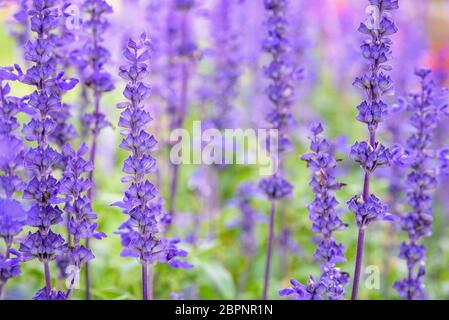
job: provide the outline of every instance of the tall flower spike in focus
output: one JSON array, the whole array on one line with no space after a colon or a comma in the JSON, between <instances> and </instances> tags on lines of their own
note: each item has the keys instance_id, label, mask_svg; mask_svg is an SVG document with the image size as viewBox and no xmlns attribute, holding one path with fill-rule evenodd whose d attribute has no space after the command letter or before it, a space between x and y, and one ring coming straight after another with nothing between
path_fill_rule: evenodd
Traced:
<instances>
[{"instance_id":1,"label":"tall flower spike in focus","mask_svg":"<svg viewBox=\"0 0 449 320\"><path fill-rule=\"evenodd\" d=\"M53 112L58 112L62 106L61 98L64 93L72 89L78 81L74 79L64 79L64 72L58 72L56 60L54 54L54 30L58 24L59 18L55 0L34 0L28 13L31 18L31 30L36 34L34 39L27 42L25 46L25 58L33 65L23 74L19 68L19 78L25 84L35 87L34 91L25 98L29 111L32 116L30 122L24 125L23 132L27 140L35 143L36 147L31 147L26 151L24 163L30 178L23 194L23 198L29 200L31 207L29 211L27 224L31 227L36 228L36 232L29 232L20 245L23 261L38 259L44 265L45 287L39 290L33 299L65 299L65 293L56 291L52 287L50 271L50 264L66 247L63 238L52 230L52 226L59 224L62 220L62 211L57 205L65 201L59 197L59 184L53 173L53 169L60 166L63 156L49 145L50 137L56 126L56 122L52 116Z\"/></svg>"},{"instance_id":2,"label":"tall flower spike in focus","mask_svg":"<svg viewBox=\"0 0 449 320\"><path fill-rule=\"evenodd\" d=\"M416 69L415 74L420 78L421 91L415 94L411 93L405 107L411 114L409 122L414 130L407 140L405 150L406 164L411 167L406 179L407 184L406 202L411 209L408 213L402 216L400 220L400 225L403 231L407 232L408 241L401 244L399 258L405 260L407 267L407 277L394 283L394 287L403 299L410 300L416 300L425 299L427 295L424 288L424 278L426 271L425 261L426 257L426 247L418 242L432 234L432 210L433 193L438 184L437 151L432 149L433 140L443 109L441 105L442 99L442 92L436 85L430 75L431 69Z\"/></svg>"},{"instance_id":3,"label":"tall flower spike in focus","mask_svg":"<svg viewBox=\"0 0 449 320\"><path fill-rule=\"evenodd\" d=\"M8 81L14 81L18 79L12 67L0 67L0 169L1 173L0 178L0 188L1 192L0 205L0 236L3 240L5 250L2 249L2 244L0 244L0 299L2 295L2 290L8 280L19 276L20 272L20 254L12 247L16 236L21 232L22 228L26 223L26 214L20 203L14 199L15 193L23 190L24 184L20 176L21 175L24 152L24 146L21 139L17 133L17 131L20 126L16 116L22 110L22 104L20 99L15 97L9 96L10 88Z\"/></svg>"},{"instance_id":4,"label":"tall flower spike in focus","mask_svg":"<svg viewBox=\"0 0 449 320\"><path fill-rule=\"evenodd\" d=\"M119 75L128 82L123 93L127 101L118 104L118 109L123 109L118 125L122 128L121 134L125 136L119 147L131 153L124 163L123 172L127 175L122 178L122 183L130 183L122 201L113 205L120 207L129 218L119 229L124 249L121 256L138 258L141 264L142 272L142 284L143 300L153 299L153 285L152 281L153 265L158 262L168 263L176 268L187 268L191 266L177 258L187 257L187 252L177 248L178 240L171 240L163 239L160 234L168 218L162 211L162 199L158 198L158 189L148 180L148 175L156 171L156 161L150 154L157 149L157 142L154 136L144 131L148 124L153 120L145 108L144 102L151 92L149 86L142 81L147 78L149 71L148 61L150 57L151 42L144 33L138 41L129 40L123 54L128 63L120 67Z\"/></svg>"},{"instance_id":5,"label":"tall flower spike in focus","mask_svg":"<svg viewBox=\"0 0 449 320\"><path fill-rule=\"evenodd\" d=\"M367 141L357 142L351 147L350 156L364 171L363 193L351 198L347 203L350 210L354 212L358 228L358 239L352 293L352 299L357 300L363 254L365 230L371 222L378 220L390 220L391 216L387 212L387 205L383 204L380 199L370 192L370 179L376 169L390 165L391 157L390 150L377 141L376 133L379 125L388 115L389 107L381 98L392 90L392 79L384 72L392 70L387 63L391 55L392 40L388 37L398 32L389 12L398 8L398 0L370 0L369 15L365 23L361 23L358 31L363 34L369 36L361 46L362 56L366 59L368 66L366 74L354 81L353 85L364 91L367 99L357 107L358 111L357 120L367 125L369 136Z\"/></svg>"},{"instance_id":6,"label":"tall flower spike in focus","mask_svg":"<svg viewBox=\"0 0 449 320\"><path fill-rule=\"evenodd\" d=\"M340 214L337 207L339 203L336 199L335 195L335 191L340 189L343 185L337 182L334 175L337 162L334 156L332 147L327 140L320 136L323 131L323 126L319 123L314 123L311 127L312 134L311 139L310 152L303 155L301 159L306 161L312 175L310 185L315 195L315 199L308 207L312 224L312 231L318 235L312 240L318 245L314 255L315 260L319 263L322 271L320 278L316 280L311 276L307 285L305 287L295 280L291 280L292 288L285 289L280 291L280 295L293 295L294 299L305 300L320 300L326 297L331 300L339 300L345 297L345 288L348 283L348 275L337 268L335 264L346 261L344 254L345 249L343 244L337 242L333 236L333 233L346 228L347 226L340 218Z\"/></svg>"},{"instance_id":7,"label":"tall flower spike in focus","mask_svg":"<svg viewBox=\"0 0 449 320\"><path fill-rule=\"evenodd\" d=\"M270 125L271 129L278 129L278 145L276 151L270 142L270 154L278 153L279 159L279 171L267 178L262 179L259 184L259 188L266 194L271 203L271 209L270 213L264 281L262 298L267 300L268 294L272 249L274 237L274 228L276 207L276 203L280 200L288 196L292 193L293 186L286 180L282 177L282 159L287 151L291 148L291 143L288 134L289 128L292 123L292 116L290 110L291 101L293 94L293 88L290 83L293 73L293 67L287 60L289 47L289 43L286 37L286 30L288 26L286 19L286 12L288 5L288 0L264 0L265 9L268 14L268 18L265 23L268 33L263 42L263 47L264 51L271 55L271 62L264 69L264 74L271 82L267 89L267 93L269 100L273 103L273 108L267 115L265 119Z\"/></svg>"},{"instance_id":8,"label":"tall flower spike in focus","mask_svg":"<svg viewBox=\"0 0 449 320\"><path fill-rule=\"evenodd\" d=\"M101 130L110 125L101 109L101 100L104 93L112 91L114 87L110 74L106 71L104 67L110 60L110 54L107 48L102 45L104 41L103 36L109 25L109 23L105 15L112 13L112 7L104 0L85 0L81 7L82 11L89 17L83 23L83 30L85 33L86 41L81 49L76 50L71 53L71 58L78 68L84 87L90 88L90 99L93 103L93 109L92 113L84 114L82 123L84 128L92 135L92 139L89 156L89 160L95 168L95 164L97 145L97 140ZM86 291L86 299L90 300L90 288L91 284L89 262L85 264ZM90 170L88 179L94 184L88 191L89 200L92 204L95 186L94 175L94 170ZM86 239L86 246L89 250L89 239Z\"/></svg>"}]
</instances>

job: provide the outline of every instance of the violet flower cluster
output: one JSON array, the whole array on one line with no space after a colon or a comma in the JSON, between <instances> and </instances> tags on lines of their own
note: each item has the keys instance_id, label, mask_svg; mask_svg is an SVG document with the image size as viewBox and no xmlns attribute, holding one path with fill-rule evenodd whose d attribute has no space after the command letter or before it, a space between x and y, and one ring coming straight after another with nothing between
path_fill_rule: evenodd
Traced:
<instances>
[{"instance_id":1,"label":"violet flower cluster","mask_svg":"<svg viewBox=\"0 0 449 320\"><path fill-rule=\"evenodd\" d=\"M406 201L412 210L400 218L400 228L408 234L408 241L401 244L399 258L405 260L407 267L407 277L395 283L393 287L397 290L401 297L406 300L425 299L426 295L423 282L426 271L425 263L426 255L426 247L418 242L432 234L432 210L433 192L438 184L438 169L435 163L437 153L432 146L433 140L443 109L440 103L442 93L430 77L431 69L416 69L415 74L420 78L421 91L415 94L411 94L406 104L406 110L412 113L409 122L415 131L407 138L404 156L406 165L411 167L406 179L407 183Z\"/></svg>"},{"instance_id":2,"label":"violet flower cluster","mask_svg":"<svg viewBox=\"0 0 449 320\"><path fill-rule=\"evenodd\" d=\"M24 125L23 132L27 140L36 142L36 147L31 147L26 152L24 162L30 178L23 193L23 198L29 200L31 207L28 213L27 225L38 230L29 233L19 246L24 261L37 259L44 264L45 286L35 295L33 299L65 299L65 294L52 289L49 264L55 257L66 249L63 237L52 230L52 226L58 224L62 221L62 211L57 205L65 201L58 196L59 190L59 184L53 173L53 169L61 165L63 156L49 145L49 138L56 126L52 113L60 111L62 94L76 86L77 80L73 79L64 79L64 72L58 72L54 52L55 45L52 31L58 26L58 12L55 0L34 0L28 13L31 18L30 22L31 30L36 33L35 39L27 42L25 46L25 58L33 64L24 75L18 66L20 80L27 85L34 86L35 90L25 99L32 117L29 123Z\"/></svg>"},{"instance_id":3,"label":"violet flower cluster","mask_svg":"<svg viewBox=\"0 0 449 320\"><path fill-rule=\"evenodd\" d=\"M362 194L356 195L347 202L349 209L354 213L359 230L357 251L352 298L357 298L364 243L364 231L371 222L384 219L390 219L391 215L387 214L387 205L383 204L380 199L370 192L370 178L376 169L390 165L391 157L390 150L377 141L376 135L379 124L388 116L388 105L382 101L382 97L392 90L392 79L384 72L392 69L387 63L391 54L392 41L389 37L397 32L397 28L392 20L389 12L398 8L398 0L369 0L369 4L373 7L366 22L360 24L359 32L370 37L361 45L362 55L367 60L368 68L366 74L354 80L354 85L364 91L367 98L357 107L358 111L357 120L367 125L369 136L368 141L356 142L351 148L350 156L362 169L365 175Z\"/></svg>"},{"instance_id":4,"label":"violet flower cluster","mask_svg":"<svg viewBox=\"0 0 449 320\"><path fill-rule=\"evenodd\" d=\"M123 183L130 183L122 202L116 203L129 218L120 228L119 233L122 239L122 245L125 247L121 256L138 258L142 265L143 289L143 299L151 299L151 294L148 290L148 267L158 261L168 263L176 268L189 268L190 264L177 259L187 257L187 252L176 247L178 240L171 240L163 239L160 234L165 224L170 223L169 219L162 210L162 199L158 197L158 189L148 180L148 175L156 171L156 161L150 153L157 149L157 142L154 136L145 131L146 126L153 120L149 113L145 110L144 100L150 95L150 88L144 81L150 72L147 62L150 58L151 43L146 34L142 34L137 42L130 39L124 52L124 56L128 63L120 67L119 76L126 80L127 84L123 93L127 101L118 104L118 108L123 109L118 125L122 128L121 133L125 137L119 146L132 154L124 161L123 172L127 175L122 178Z\"/></svg>"},{"instance_id":5,"label":"violet flower cluster","mask_svg":"<svg viewBox=\"0 0 449 320\"><path fill-rule=\"evenodd\" d=\"M23 162L24 148L21 138L17 135L17 130L20 126L16 116L22 110L22 104L19 98L9 96L10 90L10 86L8 82L17 80L17 76L12 67L0 67L0 170L2 173L0 177L0 189L2 193L0 200L0 234L3 244L0 244L0 296L1 298L3 288L9 279L20 276L20 253L13 248L13 244L17 235L22 231L22 227L26 224L26 213L20 203L14 199L15 192L23 190L24 184L20 176ZM4 243L4 251L2 248Z\"/></svg>"},{"instance_id":6,"label":"violet flower cluster","mask_svg":"<svg viewBox=\"0 0 449 320\"><path fill-rule=\"evenodd\" d=\"M346 261L344 254L345 249L343 244L337 242L333 236L333 232L344 229L348 226L341 219L337 206L338 202L335 196L335 191L340 189L344 185L336 181L334 173L337 163L333 153L333 149L329 142L320 135L323 131L323 126L319 123L314 123L311 128L312 133L310 149L313 151L305 154L300 159L306 161L312 175L310 185L315 195L315 199L308 207L312 224L312 231L318 235L313 239L317 246L314 256L315 260L319 263L322 271L320 278L316 280L312 275L309 279L307 285L303 285L293 279L291 280L292 288L283 289L279 292L281 296L290 295L299 300L321 300L325 297L332 300L338 300L344 298L345 292L345 288L348 283L348 277L347 273L341 272L336 266L337 263Z\"/></svg>"}]
</instances>

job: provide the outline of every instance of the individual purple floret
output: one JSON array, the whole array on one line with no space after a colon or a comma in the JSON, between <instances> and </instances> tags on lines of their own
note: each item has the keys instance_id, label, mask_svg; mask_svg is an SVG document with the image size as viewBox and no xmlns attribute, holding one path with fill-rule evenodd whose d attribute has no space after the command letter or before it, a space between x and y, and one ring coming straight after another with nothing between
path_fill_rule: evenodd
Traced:
<instances>
[{"instance_id":1,"label":"individual purple floret","mask_svg":"<svg viewBox=\"0 0 449 320\"><path fill-rule=\"evenodd\" d=\"M387 207L374 195L370 194L370 178L376 169L390 165L391 157L389 149L377 141L376 135L379 124L384 121L388 113L389 106L381 98L392 91L393 87L392 80L385 72L391 70L391 66L387 64L391 54L392 41L389 37L397 32L397 28L391 18L390 11L398 8L398 1L386 0L368 0L371 6L367 20L360 24L358 31L368 37L361 46L362 55L368 66L364 75L355 79L353 85L364 91L367 98L357 107L358 111L357 120L367 125L369 136L367 141L357 142L352 146L350 156L358 164L364 172L363 193L355 196L348 201L349 209L355 213L359 232L352 292L352 300L357 299L362 261L365 229L373 221L390 217L387 213Z\"/></svg>"},{"instance_id":2,"label":"individual purple floret","mask_svg":"<svg viewBox=\"0 0 449 320\"><path fill-rule=\"evenodd\" d=\"M406 185L408 186L405 199L411 210L400 219L400 225L403 231L407 232L409 242L402 242L399 257L406 261L408 273L405 279L395 282L394 287L402 298L408 300L426 299L427 295L424 289L424 285L426 250L425 246L418 243L422 239L432 234L432 210L433 193L438 185L438 170L445 170L436 163L444 156L445 150L439 153L434 150L432 144L436 129L446 105L442 103L442 92L436 85L430 76L432 70L422 68L415 71L420 80L421 91L415 94L411 94L406 104L406 110L411 113L409 122L413 128L413 132L407 140L404 155L407 159L406 164L411 167L407 177Z\"/></svg>"},{"instance_id":3,"label":"individual purple floret","mask_svg":"<svg viewBox=\"0 0 449 320\"><path fill-rule=\"evenodd\" d=\"M312 275L308 281L306 286L303 285L296 280L292 279L290 281L292 288L287 288L279 291L279 296L292 296L296 300L324 300L322 295L325 289L321 284L321 282L316 280Z\"/></svg>"},{"instance_id":4,"label":"individual purple floret","mask_svg":"<svg viewBox=\"0 0 449 320\"><path fill-rule=\"evenodd\" d=\"M364 142L357 142L351 147L350 156L361 168L365 170L365 172L373 173L376 169L384 167L389 166L391 157L389 149L381 145L377 144L374 149L368 142L362 141Z\"/></svg>"},{"instance_id":5,"label":"individual purple floret","mask_svg":"<svg viewBox=\"0 0 449 320\"><path fill-rule=\"evenodd\" d=\"M119 122L121 129L121 134L125 136L120 145L121 148L130 152L130 156L124 162L123 171L126 175L122 178L122 182L130 183L122 202L114 204L122 209L130 218L120 227L119 233L122 239L122 245L125 247L121 256L138 258L142 266L142 283L144 300L152 299L152 279L148 277L154 263L159 262L169 263L176 268L187 268L192 266L178 259L187 257L187 252L176 247L178 240L168 240L161 238L160 233L165 223L165 215L162 210L162 202L157 200L159 191L148 179L148 175L156 171L156 161L151 154L157 147L156 138L145 131L149 122L153 120L145 108L144 102L150 93L150 88L144 81L149 73L148 61L150 58L151 42L145 34L141 34L139 41L129 40L123 54L128 63L120 67L119 75L128 82L123 93L127 101L118 104L118 108L123 109Z\"/></svg>"},{"instance_id":6,"label":"individual purple floret","mask_svg":"<svg viewBox=\"0 0 449 320\"><path fill-rule=\"evenodd\" d=\"M24 125L23 132L28 141L36 142L36 147L32 147L26 152L24 162L30 178L23 194L23 198L30 201L27 225L38 229L34 232L29 232L26 238L21 242L20 249L24 260L38 259L44 264L45 286L40 292L39 297L43 289L48 296L52 293L52 288L49 263L55 259L57 255L64 251L66 247L63 238L51 230L52 226L58 224L62 221L62 212L57 205L65 200L58 196L59 186L57 179L52 175L54 168L61 165L62 156L49 145L50 137L57 124L51 114L61 110L61 95L76 86L77 80L73 79L65 79L63 71L58 73L56 60L54 56L55 40L53 31L58 25L58 12L55 0L34 0L29 11L31 30L36 34L35 39L27 42L25 46L25 59L33 63L24 75L18 66L20 80L24 83L35 87L35 91L28 95L25 99L29 108L28 112L32 116L30 122Z\"/></svg>"},{"instance_id":7,"label":"individual purple floret","mask_svg":"<svg viewBox=\"0 0 449 320\"><path fill-rule=\"evenodd\" d=\"M334 150L328 141L321 136L324 127L319 123L314 123L311 127L312 134L311 139L310 152L303 155L301 159L306 161L311 173L312 178L309 184L312 188L315 195L314 201L308 206L309 212L309 216L312 222L312 231L318 235L312 240L317 244L317 248L314 254L314 258L320 265L322 272L320 277L317 281L311 275L308 286L303 286L294 280L290 280L294 289L285 289L280 291L280 295L288 295L293 294L295 299L310 300L322 299L326 297L333 300L342 299L345 294L345 288L348 283L348 277L346 273L340 272L335 264L346 261L344 254L345 249L344 246L336 241L333 236L333 232L344 229L348 226L341 220L339 211L337 208L338 202L335 196L335 191L342 188L343 184L336 181L334 172L337 164L334 154Z\"/></svg>"},{"instance_id":8,"label":"individual purple floret","mask_svg":"<svg viewBox=\"0 0 449 320\"><path fill-rule=\"evenodd\" d=\"M371 194L368 199L364 200L361 196L355 196L347 202L349 208L355 215L356 221L359 228L366 228L371 222L380 220L393 221L395 217L387 212L388 206L384 204L373 194Z\"/></svg>"}]
</instances>

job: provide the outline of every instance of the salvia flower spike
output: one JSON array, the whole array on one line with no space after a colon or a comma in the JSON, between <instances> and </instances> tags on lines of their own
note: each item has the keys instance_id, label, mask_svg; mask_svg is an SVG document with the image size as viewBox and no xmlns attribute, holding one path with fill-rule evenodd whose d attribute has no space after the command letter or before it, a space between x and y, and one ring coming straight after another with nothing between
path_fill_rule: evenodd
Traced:
<instances>
[{"instance_id":1,"label":"salvia flower spike","mask_svg":"<svg viewBox=\"0 0 449 320\"><path fill-rule=\"evenodd\" d=\"M367 98L357 107L358 111L357 120L367 125L369 136L367 141L357 142L351 147L350 157L360 166L364 173L363 194L356 195L347 202L349 208L355 215L358 228L358 239L352 293L352 299L357 299L363 253L365 229L373 221L392 218L387 212L387 207L375 195L370 193L370 178L376 169L390 165L391 157L390 150L378 142L376 135L378 127L388 114L389 107L381 98L392 90L392 79L385 73L391 70L391 66L387 64L391 54L392 41L389 37L397 32L397 28L391 18L390 11L398 8L398 0L369 0L372 11L368 9L369 15L366 21L360 24L358 31L368 37L361 46L362 56L366 59L368 66L366 74L354 80L354 86L364 91Z\"/></svg>"},{"instance_id":2,"label":"salvia flower spike","mask_svg":"<svg viewBox=\"0 0 449 320\"><path fill-rule=\"evenodd\" d=\"M61 98L63 93L73 88L77 84L77 79L66 79L63 72L58 73L56 60L54 54L55 45L53 31L58 26L58 9L54 6L58 3L53 0L34 0L29 11L31 29L35 34L35 38L27 42L25 46L25 58L32 63L31 67L23 74L19 67L19 77L22 82L36 88L26 99L31 119L22 129L26 140L36 142L36 147L29 148L25 155L24 162L30 177L22 197L30 201L31 207L29 211L27 224L38 230L29 233L20 245L23 261L38 259L44 265L45 287L38 291L33 299L65 299L65 293L56 291L52 288L50 270L50 262L67 249L63 237L53 231L51 227L62 222L62 211L57 205L65 201L59 195L59 184L53 173L53 169L60 166L63 158L61 154L50 146L50 136L57 124L51 114L59 111L62 103Z\"/></svg>"},{"instance_id":3,"label":"salvia flower spike","mask_svg":"<svg viewBox=\"0 0 449 320\"><path fill-rule=\"evenodd\" d=\"M93 169L93 165L84 159L84 156L88 150L87 146L84 143L77 152L67 143L63 148L63 154L66 159L66 164L60 184L60 193L66 196L67 200L64 209L68 217L68 240L67 238L68 250L67 254L69 257L70 263L77 269L73 270L79 273L83 265L94 258L92 251L80 242L84 239L89 239L94 238L99 240L106 236L104 233L96 231L97 225L95 222L97 215L93 212L87 193L92 186L92 182L85 176ZM73 286L71 282L67 296L69 296Z\"/></svg>"},{"instance_id":4,"label":"salvia flower spike","mask_svg":"<svg viewBox=\"0 0 449 320\"><path fill-rule=\"evenodd\" d=\"M82 122L83 127L82 131L82 135L86 135L86 131L92 136L92 140L89 152L89 161L95 166L95 162L97 150L97 140L101 130L110 125L101 109L101 102L103 94L114 89L111 75L105 70L105 66L110 59L110 53L107 48L103 45L104 40L103 36L109 26L106 15L112 13L112 7L104 0L85 0L82 4L81 9L87 15L87 19L82 24L85 35L85 42L81 49L74 50L71 54L72 64L76 65L83 83L83 90L90 89L90 99L93 103L93 111L83 115ZM85 264L85 277L86 299L90 300L90 289L91 283L89 262ZM95 184L88 190L88 196L91 203L93 200L94 190ZM89 180L94 183L94 170L89 171ZM86 242L86 247L89 248L89 240L87 237ZM89 98L86 96L85 101Z\"/></svg>"},{"instance_id":5,"label":"salvia flower spike","mask_svg":"<svg viewBox=\"0 0 449 320\"><path fill-rule=\"evenodd\" d=\"M400 218L400 228L408 234L408 241L401 243L399 257L405 261L407 268L407 277L394 283L394 287L403 299L410 300L427 298L423 282L426 271L425 263L426 255L426 247L418 242L432 234L432 208L433 192L438 184L438 168L435 162L438 152L432 149L433 138L443 111L441 107L443 92L436 85L430 76L431 70L420 68L414 72L420 78L421 92L410 95L405 108L412 114L409 121L413 131L407 140L401 163L411 167L406 179L407 190L405 199L411 210Z\"/></svg>"},{"instance_id":6,"label":"salvia flower spike","mask_svg":"<svg viewBox=\"0 0 449 320\"><path fill-rule=\"evenodd\" d=\"M278 152L281 159L285 152L291 149L291 144L288 134L289 128L292 123L292 116L290 110L290 106L293 94L293 87L290 83L292 76L292 67L287 60L287 53L289 49L289 44L285 31L288 26L286 19L286 10L288 6L288 0L265 0L264 5L269 17L265 23L268 32L262 44L264 51L268 53L271 57L271 62L264 69L265 76L271 81L267 89L267 95L273 106L272 110L268 113L265 119L273 129L277 129L278 135L278 146L277 150L270 150L270 152ZM293 186L282 176L282 172L277 172L270 177L262 179L259 184L259 188L266 194L271 203L267 249L263 290L262 298L267 300L268 294L272 249L274 237L274 227L276 207L276 203L283 198L289 196L292 192ZM282 170L282 159L279 166Z\"/></svg>"},{"instance_id":7,"label":"salvia flower spike","mask_svg":"<svg viewBox=\"0 0 449 320\"><path fill-rule=\"evenodd\" d=\"M340 189L344 185L336 181L334 172L337 164L331 144L321 136L323 129L322 123L313 123L311 127L312 134L311 139L310 152L303 155L301 159L306 161L312 176L310 184L315 195L315 199L308 207L312 224L312 231L318 235L313 239L317 246L314 256L315 260L319 263L323 274L317 279L310 275L307 285L303 285L293 279L291 280L292 288L288 288L280 291L280 295L292 295L294 299L303 300L321 300L326 297L333 300L338 300L343 298L345 294L345 288L348 283L348 275L337 268L335 264L346 261L344 254L345 249L343 244L337 242L333 236L333 233L346 228L348 226L340 219L340 213L337 207L339 203L336 199L335 195L335 191Z\"/></svg>"},{"instance_id":8,"label":"salvia flower spike","mask_svg":"<svg viewBox=\"0 0 449 320\"><path fill-rule=\"evenodd\" d=\"M129 40L123 54L128 63L120 67L119 76L127 81L123 94L127 101L118 104L118 108L123 110L118 125L122 128L121 134L125 136L120 145L121 148L129 152L130 156L125 161L123 167L124 176L121 182L130 184L122 201L113 205L121 207L124 213L128 215L128 219L119 229L124 249L121 256L138 258L142 267L142 291L144 300L152 299L152 267L154 263L159 262L168 263L176 268L190 268L189 264L177 259L186 257L188 253L177 247L178 240L168 240L161 237L161 232L170 219L162 210L163 204L157 189L148 179L148 175L156 171L156 161L151 154L157 147L157 142L154 136L145 131L146 127L153 119L145 109L144 103L150 94L150 88L144 81L149 73L148 62L152 45L146 34L142 34L138 41Z\"/></svg>"}]
</instances>

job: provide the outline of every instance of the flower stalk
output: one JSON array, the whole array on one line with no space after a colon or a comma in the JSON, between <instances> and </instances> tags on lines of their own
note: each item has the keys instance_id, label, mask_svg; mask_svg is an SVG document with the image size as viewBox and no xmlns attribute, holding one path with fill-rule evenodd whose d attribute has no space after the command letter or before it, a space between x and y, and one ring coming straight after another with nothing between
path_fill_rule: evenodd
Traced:
<instances>
[{"instance_id":1,"label":"flower stalk","mask_svg":"<svg viewBox=\"0 0 449 320\"><path fill-rule=\"evenodd\" d=\"M397 32L397 28L391 18L390 11L398 8L398 0L370 0L367 20L360 24L358 31L370 37L361 45L362 55L367 61L368 67L366 74L354 80L354 86L365 91L366 99L357 107L358 111L357 120L367 125L368 133L368 141L357 142L352 146L350 156L364 170L363 190L361 195L356 195L347 202L350 210L355 213L358 230L357 252L355 261L353 285L351 297L355 301L358 297L358 293L364 246L365 229L372 221L384 219L388 220L392 217L387 212L387 206L381 203L375 195L370 193L370 180L372 175L377 168L389 166L391 159L390 150L376 140L376 134L379 124L388 116L389 106L380 99L392 90L392 79L383 72L391 70L391 66L386 64L390 58L392 41L389 37Z\"/></svg>"}]
</instances>

